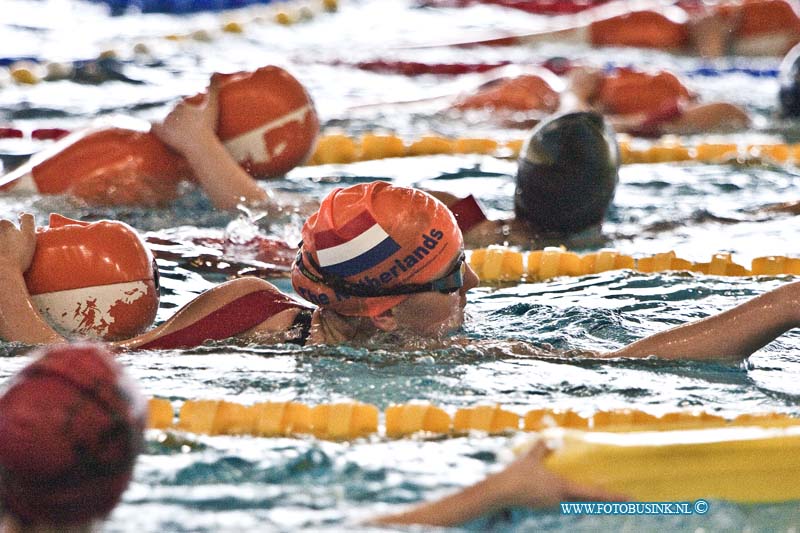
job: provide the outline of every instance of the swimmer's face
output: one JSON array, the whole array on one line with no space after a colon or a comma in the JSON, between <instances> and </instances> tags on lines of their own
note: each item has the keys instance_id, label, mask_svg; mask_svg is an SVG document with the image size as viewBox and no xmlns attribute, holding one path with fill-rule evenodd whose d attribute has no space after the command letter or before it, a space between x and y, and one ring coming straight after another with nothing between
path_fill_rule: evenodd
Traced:
<instances>
[{"instance_id":1,"label":"swimmer's face","mask_svg":"<svg viewBox=\"0 0 800 533\"><path fill-rule=\"evenodd\" d=\"M462 326L464 318L464 309L467 303L466 292L479 284L479 278L465 260L460 266L463 278L463 287L450 293L429 292L413 295L394 308L394 315L397 321L398 327L418 334L433 337L453 332ZM461 258L460 252L449 265L437 273L437 277L444 276L451 272Z\"/></svg>"}]
</instances>

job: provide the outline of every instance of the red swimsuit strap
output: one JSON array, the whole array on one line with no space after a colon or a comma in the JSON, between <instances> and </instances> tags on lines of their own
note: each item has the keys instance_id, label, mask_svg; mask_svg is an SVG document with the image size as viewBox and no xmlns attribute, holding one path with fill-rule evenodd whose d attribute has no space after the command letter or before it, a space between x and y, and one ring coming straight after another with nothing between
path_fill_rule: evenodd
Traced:
<instances>
[{"instance_id":1,"label":"red swimsuit strap","mask_svg":"<svg viewBox=\"0 0 800 533\"><path fill-rule=\"evenodd\" d=\"M466 232L474 226L487 219L483 211L472 194L461 199L448 207L455 216L458 225L462 232Z\"/></svg>"},{"instance_id":2,"label":"red swimsuit strap","mask_svg":"<svg viewBox=\"0 0 800 533\"><path fill-rule=\"evenodd\" d=\"M287 309L307 309L303 305L287 296L268 290L263 290L246 294L226 304L186 327L163 336L139 347L143 349L165 349L188 348L197 346L208 340L220 340L232 337L254 327L280 312Z\"/></svg>"}]
</instances>

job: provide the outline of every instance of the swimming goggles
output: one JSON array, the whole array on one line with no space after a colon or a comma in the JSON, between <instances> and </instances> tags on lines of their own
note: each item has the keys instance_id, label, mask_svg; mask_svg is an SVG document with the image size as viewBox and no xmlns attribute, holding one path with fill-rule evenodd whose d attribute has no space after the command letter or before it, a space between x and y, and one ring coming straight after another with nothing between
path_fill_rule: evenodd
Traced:
<instances>
[{"instance_id":1,"label":"swimming goggles","mask_svg":"<svg viewBox=\"0 0 800 533\"><path fill-rule=\"evenodd\" d=\"M367 297L379 297L415 294L427 292L438 292L444 294L451 294L461 289L464 284L464 271L466 270L465 255L462 251L452 269L442 277L427 283L397 285L390 287L378 287L365 283L356 283L350 282L338 276L327 273L318 264L310 253L303 254L301 242L301 248L296 257L295 263L301 273L313 282L323 284L329 287L337 293L344 296ZM318 275L309 270L304 261L304 257L315 271L321 273Z\"/></svg>"}]
</instances>

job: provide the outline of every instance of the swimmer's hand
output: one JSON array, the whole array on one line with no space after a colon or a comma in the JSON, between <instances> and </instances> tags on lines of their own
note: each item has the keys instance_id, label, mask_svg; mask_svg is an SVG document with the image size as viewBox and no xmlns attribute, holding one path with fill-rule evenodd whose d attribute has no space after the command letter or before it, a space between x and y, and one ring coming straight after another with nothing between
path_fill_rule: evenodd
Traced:
<instances>
[{"instance_id":1,"label":"swimmer's hand","mask_svg":"<svg viewBox=\"0 0 800 533\"><path fill-rule=\"evenodd\" d=\"M197 182L216 208L233 211L240 204L255 204L265 201L268 195L240 165L226 149L216 134L218 115L218 94L220 86L220 77L213 76L204 102L198 106L184 101L177 105L173 111L169 113L162 123L152 125L151 131L169 146L185 157Z\"/></svg>"},{"instance_id":2,"label":"swimmer's hand","mask_svg":"<svg viewBox=\"0 0 800 533\"><path fill-rule=\"evenodd\" d=\"M19 216L19 228L10 220L0 220L0 248L4 251L0 258L0 267L7 267L17 272L25 272L30 266L34 253L36 245L35 220L33 215L29 213L24 213Z\"/></svg>"},{"instance_id":3,"label":"swimmer's hand","mask_svg":"<svg viewBox=\"0 0 800 533\"><path fill-rule=\"evenodd\" d=\"M569 73L569 86L571 99L567 99L563 105L573 110L587 109L591 107L596 99L604 74L600 69L589 67L576 67Z\"/></svg>"},{"instance_id":4,"label":"swimmer's hand","mask_svg":"<svg viewBox=\"0 0 800 533\"><path fill-rule=\"evenodd\" d=\"M220 82L216 76L212 76L208 91L203 103L196 105L182 100L161 122L152 124L151 131L166 144L183 155L188 156L194 151L202 151L205 141L216 139L216 131L218 119L218 95Z\"/></svg>"},{"instance_id":5,"label":"swimmer's hand","mask_svg":"<svg viewBox=\"0 0 800 533\"><path fill-rule=\"evenodd\" d=\"M550 452L541 440L524 455L510 464L503 470L456 493L438 500L422 504L401 513L379 517L369 521L374 524L424 524L438 526L454 526L474 519L482 515L510 507L552 507L563 501L625 501L625 497L599 488L579 485L565 479L547 470L542 462Z\"/></svg>"},{"instance_id":6,"label":"swimmer's hand","mask_svg":"<svg viewBox=\"0 0 800 533\"><path fill-rule=\"evenodd\" d=\"M610 492L598 487L581 485L568 480L550 471L544 466L543 461L551 452L543 442L539 441L525 454L511 463L502 471L496 474L499 489L504 495L503 501L504 506L533 507L554 507L560 502L575 501L624 501L628 499L623 495Z\"/></svg>"}]
</instances>

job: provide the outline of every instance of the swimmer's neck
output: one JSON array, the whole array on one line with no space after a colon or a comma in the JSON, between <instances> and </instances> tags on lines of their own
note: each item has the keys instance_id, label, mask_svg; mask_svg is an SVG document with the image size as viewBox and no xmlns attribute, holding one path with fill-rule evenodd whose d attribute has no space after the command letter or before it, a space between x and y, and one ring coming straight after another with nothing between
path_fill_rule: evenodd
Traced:
<instances>
[{"instance_id":1,"label":"swimmer's neck","mask_svg":"<svg viewBox=\"0 0 800 533\"><path fill-rule=\"evenodd\" d=\"M356 341L365 336L374 335L377 331L368 318L344 316L334 311L318 308L314 312L307 344L326 344L333 345Z\"/></svg>"}]
</instances>

